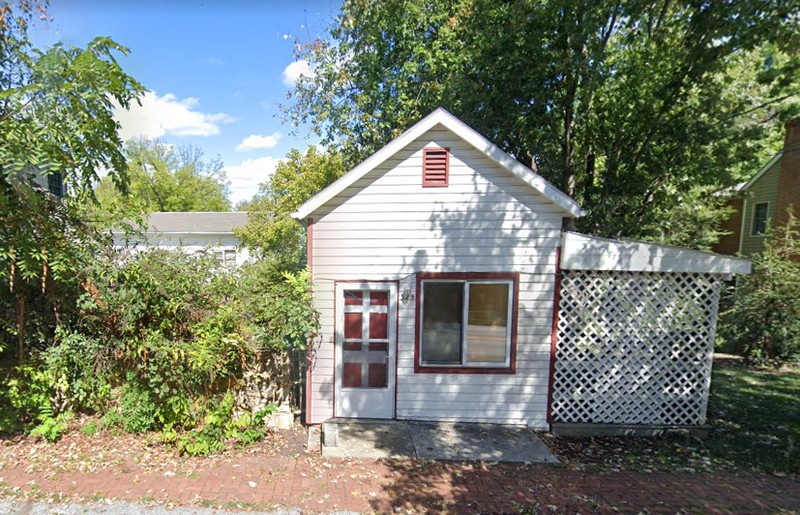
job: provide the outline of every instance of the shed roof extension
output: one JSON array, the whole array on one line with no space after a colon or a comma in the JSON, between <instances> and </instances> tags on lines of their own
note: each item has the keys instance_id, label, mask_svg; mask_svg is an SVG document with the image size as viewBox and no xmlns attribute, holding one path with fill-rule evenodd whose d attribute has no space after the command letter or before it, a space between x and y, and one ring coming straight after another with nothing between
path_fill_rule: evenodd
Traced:
<instances>
[{"instance_id":1,"label":"shed roof extension","mask_svg":"<svg viewBox=\"0 0 800 515\"><path fill-rule=\"evenodd\" d=\"M562 245L560 267L566 270L598 270L611 271L711 273L728 275L733 274L749 274L751 270L751 262L745 259L738 258L666 245L634 241L623 241L607 239L573 232L565 232L562 237Z\"/></svg>"},{"instance_id":2,"label":"shed roof extension","mask_svg":"<svg viewBox=\"0 0 800 515\"><path fill-rule=\"evenodd\" d=\"M564 210L567 216L574 217L584 216L585 212L575 201L543 178L502 150L480 134L443 108L438 108L388 144L302 205L291 215L298 219L305 219L407 145L437 125L442 125L506 170L519 178Z\"/></svg>"}]
</instances>

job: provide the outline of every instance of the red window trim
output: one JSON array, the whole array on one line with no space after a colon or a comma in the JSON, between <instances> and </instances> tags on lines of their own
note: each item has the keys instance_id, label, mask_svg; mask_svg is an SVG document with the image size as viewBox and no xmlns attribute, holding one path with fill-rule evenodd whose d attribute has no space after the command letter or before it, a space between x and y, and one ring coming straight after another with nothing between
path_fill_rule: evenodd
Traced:
<instances>
[{"instance_id":1,"label":"red window trim","mask_svg":"<svg viewBox=\"0 0 800 515\"><path fill-rule=\"evenodd\" d=\"M516 349L519 297L519 273L489 273L471 272L465 273L451 272L443 273L418 273L416 278L414 369L415 373L458 374L515 374L516 368ZM512 322L509 366L497 367L441 366L429 366L421 365L420 342L421 319L420 321L422 291L421 286L422 281L431 279L474 280L490 279L509 280L513 282L514 291L512 309Z\"/></svg>"},{"instance_id":2,"label":"red window trim","mask_svg":"<svg viewBox=\"0 0 800 515\"><path fill-rule=\"evenodd\" d=\"M450 149L441 147L423 148L423 160L422 183L422 187L447 187L449 184L449 165ZM439 178L435 180L429 177L428 162L428 155L434 153L440 153L444 151L445 158L444 177L444 182Z\"/></svg>"}]
</instances>

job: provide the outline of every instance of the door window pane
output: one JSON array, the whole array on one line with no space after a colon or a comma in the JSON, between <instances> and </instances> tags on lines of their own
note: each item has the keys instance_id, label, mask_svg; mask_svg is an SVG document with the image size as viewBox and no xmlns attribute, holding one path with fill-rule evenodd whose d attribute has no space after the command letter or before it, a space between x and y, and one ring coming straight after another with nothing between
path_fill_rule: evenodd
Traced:
<instances>
[{"instance_id":1,"label":"door window pane","mask_svg":"<svg viewBox=\"0 0 800 515\"><path fill-rule=\"evenodd\" d=\"M344 337L347 339L360 339L363 337L362 324L362 313L344 313Z\"/></svg>"},{"instance_id":2,"label":"door window pane","mask_svg":"<svg viewBox=\"0 0 800 515\"><path fill-rule=\"evenodd\" d=\"M461 347L464 283L429 282L424 284L423 291L421 350L421 361L426 364L460 364L462 360Z\"/></svg>"},{"instance_id":3,"label":"door window pane","mask_svg":"<svg viewBox=\"0 0 800 515\"><path fill-rule=\"evenodd\" d=\"M343 368L344 368L343 387L360 387L362 382L362 364L358 362L350 363L345 362Z\"/></svg>"},{"instance_id":4,"label":"door window pane","mask_svg":"<svg viewBox=\"0 0 800 515\"><path fill-rule=\"evenodd\" d=\"M345 305L362 305L363 296L361 291L353 291L349 290L344 292Z\"/></svg>"},{"instance_id":5,"label":"door window pane","mask_svg":"<svg viewBox=\"0 0 800 515\"><path fill-rule=\"evenodd\" d=\"M387 323L388 313L369 313L369 339L384 339L388 338L388 330Z\"/></svg>"}]
</instances>

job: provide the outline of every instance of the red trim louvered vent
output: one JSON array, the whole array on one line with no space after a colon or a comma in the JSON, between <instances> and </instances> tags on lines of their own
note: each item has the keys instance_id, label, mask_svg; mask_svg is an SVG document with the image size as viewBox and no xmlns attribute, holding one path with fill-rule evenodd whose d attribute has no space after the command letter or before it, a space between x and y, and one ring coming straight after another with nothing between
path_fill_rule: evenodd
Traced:
<instances>
[{"instance_id":1,"label":"red trim louvered vent","mask_svg":"<svg viewBox=\"0 0 800 515\"><path fill-rule=\"evenodd\" d=\"M449 149L443 148L425 148L423 151L423 166L422 187L444 187L448 186L449 176Z\"/></svg>"}]
</instances>

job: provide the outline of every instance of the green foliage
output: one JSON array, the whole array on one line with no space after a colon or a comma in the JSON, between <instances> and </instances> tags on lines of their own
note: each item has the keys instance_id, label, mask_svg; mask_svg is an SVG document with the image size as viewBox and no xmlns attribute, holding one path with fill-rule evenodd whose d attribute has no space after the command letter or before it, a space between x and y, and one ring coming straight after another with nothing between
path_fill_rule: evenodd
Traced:
<instances>
[{"instance_id":1,"label":"green foliage","mask_svg":"<svg viewBox=\"0 0 800 515\"><path fill-rule=\"evenodd\" d=\"M74 276L91 258L99 237L80 217L84 205L94 199L92 185L105 170L111 179L124 188L127 181L127 173L113 112L116 107L127 108L143 91L142 86L120 68L116 56L128 54L126 49L108 38L95 38L85 49L59 45L43 50L33 49L26 32L36 18L47 19L46 2L3 0L0 4L0 172L0 290L12 293L0 296L0 350L16 343L22 359L25 348L48 341L59 318L66 315L62 310L76 286ZM63 178L65 196L59 200L45 192L48 178L56 174Z\"/></svg>"},{"instance_id":2,"label":"green foliage","mask_svg":"<svg viewBox=\"0 0 800 515\"><path fill-rule=\"evenodd\" d=\"M122 386L120 400L119 411L123 428L126 432L133 433L143 433L156 428L157 418L159 414L159 409L156 404L156 400L147 386L141 384L133 373L128 373L128 381Z\"/></svg>"},{"instance_id":3,"label":"green foliage","mask_svg":"<svg viewBox=\"0 0 800 515\"><path fill-rule=\"evenodd\" d=\"M86 436L91 437L97 435L101 430L101 426L96 420L92 420L80 427L80 432Z\"/></svg>"},{"instance_id":4,"label":"green foliage","mask_svg":"<svg viewBox=\"0 0 800 515\"><path fill-rule=\"evenodd\" d=\"M294 149L290 151L286 158L277 165L276 170L268 182L260 185L260 192L246 208L249 214L248 225L234 231L246 247L250 247L257 254L274 262L277 268L289 270L299 270L305 262L305 233L302 225L290 215L308 199L341 176L345 170L343 157L336 151L320 152L312 145L304 154Z\"/></svg>"},{"instance_id":5,"label":"green foliage","mask_svg":"<svg viewBox=\"0 0 800 515\"><path fill-rule=\"evenodd\" d=\"M53 402L58 412L77 410L90 411L100 410L106 405L111 393L112 378L109 365L112 358L107 347L100 339L88 337L79 333L70 333L63 330L57 331L55 344L45 349L41 354L42 368L59 380L53 395Z\"/></svg>"},{"instance_id":6,"label":"green foliage","mask_svg":"<svg viewBox=\"0 0 800 515\"><path fill-rule=\"evenodd\" d=\"M162 441L175 444L185 454L206 454L219 451L230 444L247 445L264 437L263 420L270 410L236 415L235 395L245 371L255 366L255 348L269 348L276 352L306 347L318 330L318 316L312 307L308 271L293 273L277 271L269 262L253 263L234 271L220 267L213 258L156 250L134 254L102 254L79 278L84 291L78 300L79 318L57 329L55 345L35 354L35 359L17 367L0 394L0 401L22 416L27 428L39 425L37 432L49 440L62 432L59 416L70 411L89 412L105 411L100 425L132 433L162 431Z\"/></svg>"},{"instance_id":7,"label":"green foliage","mask_svg":"<svg viewBox=\"0 0 800 515\"><path fill-rule=\"evenodd\" d=\"M723 337L739 346L744 356L749 360L781 363L800 360L800 223L791 213L788 222L783 226L768 229L764 251L752 258L753 268L751 275L740 277L737 284L732 309L724 314L720 330Z\"/></svg>"},{"instance_id":8,"label":"green foliage","mask_svg":"<svg viewBox=\"0 0 800 515\"><path fill-rule=\"evenodd\" d=\"M55 375L48 370L36 364L30 363L23 365L17 366L12 373L6 380L4 386L5 397L19 419L24 425L29 426L35 421L51 418L55 415L51 400L57 387Z\"/></svg>"},{"instance_id":9,"label":"green foliage","mask_svg":"<svg viewBox=\"0 0 800 515\"><path fill-rule=\"evenodd\" d=\"M314 127L323 138L322 143L338 145L348 166L361 161L438 106L443 106L590 209L587 217L578 221L580 229L611 237L622 236L680 242L684 230L674 232L683 215L680 208L688 196L708 195L741 179L737 174L751 172L766 151L776 150L781 122L800 112L800 59L796 50L800 44L796 2L786 0L757 4L744 0L720 3L583 1L395 0L390 1L348 0L330 29L331 39L297 43L297 58L309 61L315 75L299 79L284 108L287 120ZM703 201L691 203L703 210Z\"/></svg>"},{"instance_id":10,"label":"green foliage","mask_svg":"<svg viewBox=\"0 0 800 515\"><path fill-rule=\"evenodd\" d=\"M235 404L233 395L229 392L222 397L217 405L206 414L200 426L182 434L168 434L167 439L174 438L178 449L183 454L187 454L192 456L212 454L224 450L226 446L225 441L231 441L240 446L248 446L264 438L266 431L263 425L266 414L273 412L276 408L272 405L253 414L245 412L237 416L234 415Z\"/></svg>"},{"instance_id":11,"label":"green foliage","mask_svg":"<svg viewBox=\"0 0 800 515\"><path fill-rule=\"evenodd\" d=\"M49 442L55 442L68 430L67 419L67 414L62 414L56 417L50 417L50 416L43 418L40 424L33 428L29 433L33 436L39 436Z\"/></svg>"},{"instance_id":12,"label":"green foliage","mask_svg":"<svg viewBox=\"0 0 800 515\"><path fill-rule=\"evenodd\" d=\"M157 140L140 139L127 142L125 149L125 156L127 160L129 181L123 191L109 178L103 178L97 187L96 194L100 203L97 215L110 216L113 221L123 216L129 217L153 211L229 211L231 206L228 197L227 182L222 163L218 157L208 162L204 161L202 151L192 146L174 147Z\"/></svg>"},{"instance_id":13,"label":"green foliage","mask_svg":"<svg viewBox=\"0 0 800 515\"><path fill-rule=\"evenodd\" d=\"M313 307L310 272L306 269L296 273L282 272L279 280L270 280L268 275L271 270L270 262L260 262L247 265L242 269L242 286L245 291L260 292L255 295L250 295L241 303L254 326L254 337L257 347L261 349L284 350L295 348L305 349L310 345L319 331L319 314Z\"/></svg>"}]
</instances>

